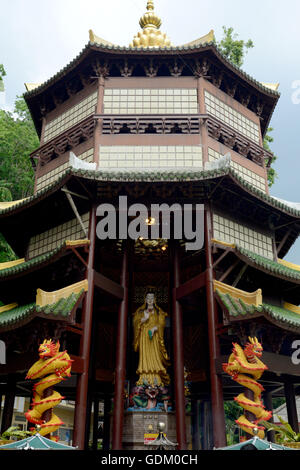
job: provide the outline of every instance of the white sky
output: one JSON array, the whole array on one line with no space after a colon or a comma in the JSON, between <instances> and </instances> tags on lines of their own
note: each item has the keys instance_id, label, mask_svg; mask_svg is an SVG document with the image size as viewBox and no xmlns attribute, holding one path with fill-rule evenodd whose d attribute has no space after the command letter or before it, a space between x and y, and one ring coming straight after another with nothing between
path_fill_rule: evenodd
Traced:
<instances>
[{"instance_id":1,"label":"white sky","mask_svg":"<svg viewBox=\"0 0 300 470\"><path fill-rule=\"evenodd\" d=\"M179 45L196 39L214 29L217 40L221 38L223 25L232 26L242 39L252 39L255 45L246 58L243 68L247 73L259 81L270 82L280 82L281 97L271 123L275 130L273 134L275 140L272 149L279 156L275 167L280 177L270 191L272 195L295 202L300 201L300 104L293 104L292 96L295 91L292 87L297 80L300 90L300 62L299 58L300 44L300 0L253 0L249 1L233 0L154 0L155 9L162 19L162 31L167 33L174 45ZM128 45L139 29L138 19L146 10L147 0L0 0L0 61L5 67L6 107L12 107L16 95L24 93L24 82L43 82L52 76L78 55L89 40L88 30L92 29L99 36L118 45ZM286 258L300 265L300 242L297 243Z\"/></svg>"}]
</instances>

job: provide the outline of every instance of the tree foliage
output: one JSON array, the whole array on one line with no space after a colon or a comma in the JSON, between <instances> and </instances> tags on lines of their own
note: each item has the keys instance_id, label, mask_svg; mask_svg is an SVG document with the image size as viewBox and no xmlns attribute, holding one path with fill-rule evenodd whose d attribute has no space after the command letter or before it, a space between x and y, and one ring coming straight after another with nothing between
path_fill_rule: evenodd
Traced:
<instances>
[{"instance_id":1,"label":"tree foliage","mask_svg":"<svg viewBox=\"0 0 300 470\"><path fill-rule=\"evenodd\" d=\"M6 439L10 440L12 437L12 440L22 440L33 435L34 434L30 431L26 431L22 430L17 426L11 426L1 435L1 439Z\"/></svg>"},{"instance_id":2,"label":"tree foliage","mask_svg":"<svg viewBox=\"0 0 300 470\"><path fill-rule=\"evenodd\" d=\"M2 234L1 232L0 234L0 263L2 263L16 260L17 259L18 259L17 255L14 252Z\"/></svg>"},{"instance_id":3,"label":"tree foliage","mask_svg":"<svg viewBox=\"0 0 300 470\"><path fill-rule=\"evenodd\" d=\"M6 76L6 72L2 64L0 64L0 91L4 91L4 88L3 77Z\"/></svg>"},{"instance_id":4,"label":"tree foliage","mask_svg":"<svg viewBox=\"0 0 300 470\"><path fill-rule=\"evenodd\" d=\"M275 425L275 424L263 421L260 423L264 426L270 431L274 430L276 433L276 440L279 444L283 444L286 442L300 442L300 433L296 433L292 428L288 422L284 420L281 416L277 416L281 424L279 425Z\"/></svg>"},{"instance_id":5,"label":"tree foliage","mask_svg":"<svg viewBox=\"0 0 300 470\"><path fill-rule=\"evenodd\" d=\"M233 63L240 68L244 62L245 54L247 54L248 50L254 47L254 44L252 40L245 41L238 38L238 34L234 33L234 29L232 27L226 28L228 27L223 26L223 38L217 43L218 47L225 57L229 59Z\"/></svg>"},{"instance_id":6,"label":"tree foliage","mask_svg":"<svg viewBox=\"0 0 300 470\"><path fill-rule=\"evenodd\" d=\"M271 127L269 127L265 136L263 144L265 149L273 154L271 165L277 160L277 156L272 152L270 145L274 140L274 138L269 134L275 130ZM270 188L275 182L275 180L278 176L277 173L273 167L271 166L268 171L268 183Z\"/></svg>"},{"instance_id":7,"label":"tree foliage","mask_svg":"<svg viewBox=\"0 0 300 470\"><path fill-rule=\"evenodd\" d=\"M228 27L223 26L223 36L221 40L215 43L218 48L226 58L230 60L233 64L239 67L243 66L244 60L246 55L250 49L254 48L254 42L250 39L247 41L238 39L238 34L234 33L234 29L232 27L226 28ZM270 144L274 141L273 137L269 135L274 129L270 127L267 131L264 140L263 144L265 149L271 152ZM271 167L268 171L268 184L270 188L273 185L277 176L276 171ZM273 154L271 165L276 161L277 157Z\"/></svg>"},{"instance_id":8,"label":"tree foliage","mask_svg":"<svg viewBox=\"0 0 300 470\"><path fill-rule=\"evenodd\" d=\"M39 146L39 141L27 106L23 97L17 97L13 113L5 110L0 110L0 201L7 201L25 198L33 193L34 181L34 173L29 156L32 151Z\"/></svg>"},{"instance_id":9,"label":"tree foliage","mask_svg":"<svg viewBox=\"0 0 300 470\"><path fill-rule=\"evenodd\" d=\"M238 442L237 424L235 422L243 413L243 409L238 405L236 401L225 401L224 404L225 420L227 440L227 445L232 445Z\"/></svg>"}]
</instances>

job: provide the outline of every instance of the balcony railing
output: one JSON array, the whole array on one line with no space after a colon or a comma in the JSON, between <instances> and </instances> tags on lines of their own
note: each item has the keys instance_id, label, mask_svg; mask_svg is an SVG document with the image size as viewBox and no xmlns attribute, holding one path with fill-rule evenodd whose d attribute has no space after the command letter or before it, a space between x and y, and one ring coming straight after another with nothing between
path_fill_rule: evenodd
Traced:
<instances>
[{"instance_id":1,"label":"balcony railing","mask_svg":"<svg viewBox=\"0 0 300 470\"><path fill-rule=\"evenodd\" d=\"M246 158L263 167L265 165L269 168L273 155L258 144L240 133L236 131L226 124L214 117L208 114L148 115L113 115L99 114L92 115L87 118L45 144L31 154L31 158L39 158L42 165L72 149L82 142L93 136L96 121L101 121L102 134L110 135L133 134L156 134L160 135L181 134L199 134L201 130L201 126L206 126L208 135Z\"/></svg>"},{"instance_id":2,"label":"balcony railing","mask_svg":"<svg viewBox=\"0 0 300 470\"><path fill-rule=\"evenodd\" d=\"M95 119L102 119L102 134L120 134L124 133L135 134L144 134L148 133L153 134L199 134L200 130L200 120L199 115L184 115L180 114L162 115L119 115L96 115Z\"/></svg>"},{"instance_id":3,"label":"balcony railing","mask_svg":"<svg viewBox=\"0 0 300 470\"><path fill-rule=\"evenodd\" d=\"M93 136L94 129L95 123L93 114L89 117L55 137L30 154L31 159L40 159L41 164L44 165L53 159L58 157L63 154L67 151L72 149L81 143L87 140Z\"/></svg>"}]
</instances>

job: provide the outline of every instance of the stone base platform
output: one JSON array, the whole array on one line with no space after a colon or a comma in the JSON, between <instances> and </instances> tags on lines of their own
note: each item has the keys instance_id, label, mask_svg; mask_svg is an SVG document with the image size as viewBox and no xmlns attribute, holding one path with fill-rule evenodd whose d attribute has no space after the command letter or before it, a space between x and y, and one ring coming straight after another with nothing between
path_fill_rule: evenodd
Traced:
<instances>
[{"instance_id":1,"label":"stone base platform","mask_svg":"<svg viewBox=\"0 0 300 470\"><path fill-rule=\"evenodd\" d=\"M166 426L165 431L167 437L170 441L175 443L177 442L176 431L176 417L174 412L154 411L134 411L130 412L128 411L124 413L123 442L123 450L148 450L152 448L144 445L144 434L154 433L158 433L158 427L157 429L158 422L164 422ZM187 431L187 438L188 444L190 447L192 441L191 432L191 418L188 414L186 417ZM148 429L152 425L152 430Z\"/></svg>"}]
</instances>

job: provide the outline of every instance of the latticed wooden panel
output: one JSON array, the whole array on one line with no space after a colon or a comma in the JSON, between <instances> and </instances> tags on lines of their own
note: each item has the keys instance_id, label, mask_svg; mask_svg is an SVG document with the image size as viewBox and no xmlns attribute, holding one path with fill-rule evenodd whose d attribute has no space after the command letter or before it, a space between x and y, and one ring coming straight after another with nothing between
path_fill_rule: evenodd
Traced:
<instances>
[{"instance_id":1,"label":"latticed wooden panel","mask_svg":"<svg viewBox=\"0 0 300 470\"><path fill-rule=\"evenodd\" d=\"M155 294L157 303L161 306L166 306L169 302L169 274L165 272L140 272L134 274L134 303L137 305L142 305L145 299L145 296L150 286L154 290Z\"/></svg>"}]
</instances>

